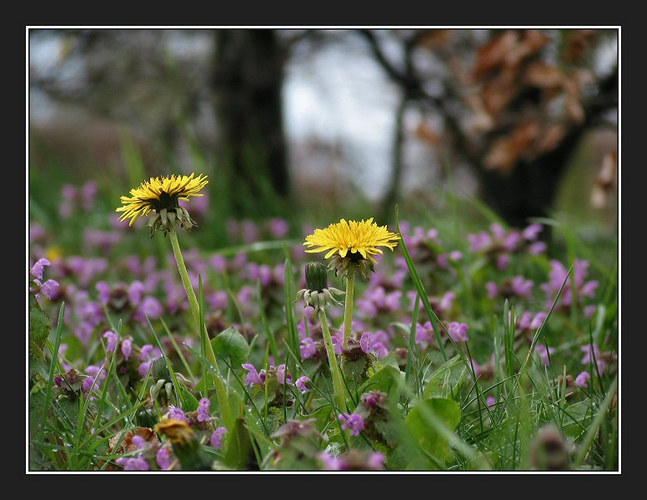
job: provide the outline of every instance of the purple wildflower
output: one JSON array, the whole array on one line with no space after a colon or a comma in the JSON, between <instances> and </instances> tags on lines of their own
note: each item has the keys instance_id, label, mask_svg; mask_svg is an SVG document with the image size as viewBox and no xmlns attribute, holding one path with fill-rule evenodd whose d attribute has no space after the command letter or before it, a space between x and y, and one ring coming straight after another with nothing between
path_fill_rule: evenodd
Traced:
<instances>
[{"instance_id":1,"label":"purple wildflower","mask_svg":"<svg viewBox=\"0 0 647 500\"><path fill-rule=\"evenodd\" d=\"M335 335L333 335L331 339L332 341L333 347L335 354L340 355L342 354L343 350L343 341L339 339L339 337Z\"/></svg>"},{"instance_id":2,"label":"purple wildflower","mask_svg":"<svg viewBox=\"0 0 647 500\"><path fill-rule=\"evenodd\" d=\"M226 291L215 291L207 296L207 300L211 308L222 311L224 311L227 309L228 301L228 296Z\"/></svg>"},{"instance_id":3,"label":"purple wildflower","mask_svg":"<svg viewBox=\"0 0 647 500\"><path fill-rule=\"evenodd\" d=\"M500 254L497 258L497 269L502 270L506 269L509 263L510 259L510 255L506 253L502 253L504 254Z\"/></svg>"},{"instance_id":4,"label":"purple wildflower","mask_svg":"<svg viewBox=\"0 0 647 500\"><path fill-rule=\"evenodd\" d=\"M318 456L323 463L325 470L341 470L345 464L345 461L326 452L321 452Z\"/></svg>"},{"instance_id":5,"label":"purple wildflower","mask_svg":"<svg viewBox=\"0 0 647 500\"><path fill-rule=\"evenodd\" d=\"M368 467L375 470L379 470L384 468L385 461L385 457L382 453L378 452L373 452L369 457L367 463Z\"/></svg>"},{"instance_id":6,"label":"purple wildflower","mask_svg":"<svg viewBox=\"0 0 647 500\"><path fill-rule=\"evenodd\" d=\"M88 377L83 381L82 388L83 392L88 392L95 384L95 379L92 377Z\"/></svg>"},{"instance_id":7,"label":"purple wildflower","mask_svg":"<svg viewBox=\"0 0 647 500\"><path fill-rule=\"evenodd\" d=\"M300 347L301 357L303 361L309 358L314 356L317 352L317 348L315 342L309 337L307 337L303 339L302 338Z\"/></svg>"},{"instance_id":8,"label":"purple wildflower","mask_svg":"<svg viewBox=\"0 0 647 500\"><path fill-rule=\"evenodd\" d=\"M100 366L92 365L88 365L85 370L85 372L92 377L97 378L101 381L107 377L107 373L104 369L104 363Z\"/></svg>"},{"instance_id":9,"label":"purple wildflower","mask_svg":"<svg viewBox=\"0 0 647 500\"><path fill-rule=\"evenodd\" d=\"M134 306L138 304L141 300L145 289L144 285L141 281L137 280L130 284L128 290L128 294L130 303Z\"/></svg>"},{"instance_id":10,"label":"purple wildflower","mask_svg":"<svg viewBox=\"0 0 647 500\"><path fill-rule=\"evenodd\" d=\"M141 363L138 368L138 373L141 378L145 378L148 373L149 370L152 362L151 361L148 361Z\"/></svg>"},{"instance_id":11,"label":"purple wildflower","mask_svg":"<svg viewBox=\"0 0 647 500\"><path fill-rule=\"evenodd\" d=\"M582 364L586 365L596 362L598 370L601 376L605 372L607 364L601 357L600 351L597 344L582 346L581 349L585 354L581 361Z\"/></svg>"},{"instance_id":12,"label":"purple wildflower","mask_svg":"<svg viewBox=\"0 0 647 500\"><path fill-rule=\"evenodd\" d=\"M431 322L427 321L422 325L418 322L416 326L415 341L423 350L430 344L434 330Z\"/></svg>"},{"instance_id":13,"label":"purple wildflower","mask_svg":"<svg viewBox=\"0 0 647 500\"><path fill-rule=\"evenodd\" d=\"M44 268L51 265L51 263L48 259L44 258L40 258L33 266L30 271L32 275L39 280L43 278Z\"/></svg>"},{"instance_id":14,"label":"purple wildflower","mask_svg":"<svg viewBox=\"0 0 647 500\"><path fill-rule=\"evenodd\" d=\"M142 436L138 435L134 435L131 439L131 443L135 446L137 450L140 450L145 447L147 443L145 439Z\"/></svg>"},{"instance_id":15,"label":"purple wildflower","mask_svg":"<svg viewBox=\"0 0 647 500\"><path fill-rule=\"evenodd\" d=\"M163 308L160 302L155 298L149 296L143 299L143 300L135 312L133 318L137 321L141 322L145 322L147 317L151 319L155 319L160 318L163 312Z\"/></svg>"},{"instance_id":16,"label":"purple wildflower","mask_svg":"<svg viewBox=\"0 0 647 500\"><path fill-rule=\"evenodd\" d=\"M264 376L265 374L263 369L261 372L261 374L259 374L255 367L251 363L246 363L241 366L246 370L249 371L245 381L245 385L253 386L255 384L262 386L264 385Z\"/></svg>"},{"instance_id":17,"label":"purple wildflower","mask_svg":"<svg viewBox=\"0 0 647 500\"><path fill-rule=\"evenodd\" d=\"M128 338L127 338L122 341L121 346L121 351L123 355L126 360L129 360L130 356L132 352L132 339Z\"/></svg>"},{"instance_id":18,"label":"purple wildflower","mask_svg":"<svg viewBox=\"0 0 647 500\"><path fill-rule=\"evenodd\" d=\"M269 220L268 229L271 235L275 238L281 238L285 236L289 232L289 227L288 223L284 219L278 218L273 218Z\"/></svg>"},{"instance_id":19,"label":"purple wildflower","mask_svg":"<svg viewBox=\"0 0 647 500\"><path fill-rule=\"evenodd\" d=\"M364 419L359 415L353 413L349 414L345 414L341 413L338 418L342 423L342 429L346 429L351 431L351 435L356 436L363 430L365 426Z\"/></svg>"},{"instance_id":20,"label":"purple wildflower","mask_svg":"<svg viewBox=\"0 0 647 500\"><path fill-rule=\"evenodd\" d=\"M547 366L550 364L550 354L554 353L554 348L550 347L546 348L546 346L542 344L537 344L535 349L541 360L544 365Z\"/></svg>"},{"instance_id":21,"label":"purple wildflower","mask_svg":"<svg viewBox=\"0 0 647 500\"><path fill-rule=\"evenodd\" d=\"M41 284L40 284L38 280L34 280L39 286L39 292L43 293L47 298L51 300L55 300L58 296L58 292L60 286L58 282L52 279L48 279L48 280Z\"/></svg>"},{"instance_id":22,"label":"purple wildflower","mask_svg":"<svg viewBox=\"0 0 647 500\"><path fill-rule=\"evenodd\" d=\"M198 422L204 422L210 420L210 407L211 401L207 398L201 398L199 402L197 413L197 418Z\"/></svg>"},{"instance_id":23,"label":"purple wildflower","mask_svg":"<svg viewBox=\"0 0 647 500\"><path fill-rule=\"evenodd\" d=\"M99 299L101 303L105 305L109 303L110 297L110 287L107 283L103 281L98 281L95 286L99 294Z\"/></svg>"},{"instance_id":24,"label":"purple wildflower","mask_svg":"<svg viewBox=\"0 0 647 500\"><path fill-rule=\"evenodd\" d=\"M221 449L223 444L223 440L225 435L228 431L225 427L219 427L211 434L210 442L211 446L217 449Z\"/></svg>"},{"instance_id":25,"label":"purple wildflower","mask_svg":"<svg viewBox=\"0 0 647 500\"><path fill-rule=\"evenodd\" d=\"M290 374L286 374L286 364L282 364L277 367L276 372L276 376L279 383L279 384L284 385L286 382L286 378L288 384L291 382L292 378Z\"/></svg>"},{"instance_id":26,"label":"purple wildflower","mask_svg":"<svg viewBox=\"0 0 647 500\"><path fill-rule=\"evenodd\" d=\"M115 459L115 463L122 466L124 470L134 470L145 471L150 470L150 466L146 460L142 458L137 457L127 458L123 457L116 460Z\"/></svg>"},{"instance_id":27,"label":"purple wildflower","mask_svg":"<svg viewBox=\"0 0 647 500\"><path fill-rule=\"evenodd\" d=\"M590 375L587 371L583 371L576 377L575 382L574 381L575 386L582 388L587 388L588 386L588 380L590 379Z\"/></svg>"},{"instance_id":28,"label":"purple wildflower","mask_svg":"<svg viewBox=\"0 0 647 500\"><path fill-rule=\"evenodd\" d=\"M308 376L302 376L297 379L295 384L298 389L302 392L307 392L311 389L309 389L309 385L311 381Z\"/></svg>"},{"instance_id":29,"label":"purple wildflower","mask_svg":"<svg viewBox=\"0 0 647 500\"><path fill-rule=\"evenodd\" d=\"M360 339L360 346L362 350L367 354L375 354L379 358L384 358L388 353L388 349L381 343L383 342L378 341L376 335L370 332L365 332Z\"/></svg>"},{"instance_id":30,"label":"purple wildflower","mask_svg":"<svg viewBox=\"0 0 647 500\"><path fill-rule=\"evenodd\" d=\"M171 405L169 409L169 418L179 420L184 422L188 422L188 420L183 410L172 405Z\"/></svg>"},{"instance_id":31,"label":"purple wildflower","mask_svg":"<svg viewBox=\"0 0 647 500\"><path fill-rule=\"evenodd\" d=\"M117 333L111 331L107 331L103 334L103 338L107 338L107 342L106 351L109 352L114 352L116 348L118 337Z\"/></svg>"},{"instance_id":32,"label":"purple wildflower","mask_svg":"<svg viewBox=\"0 0 647 500\"><path fill-rule=\"evenodd\" d=\"M171 460L169 450L163 446L158 451L156 455L156 461L161 470L168 470L171 464Z\"/></svg>"},{"instance_id":33,"label":"purple wildflower","mask_svg":"<svg viewBox=\"0 0 647 500\"><path fill-rule=\"evenodd\" d=\"M451 322L448 327L448 332L451 338L456 342L462 341L467 342L468 340L467 331L469 327L466 323Z\"/></svg>"}]
</instances>

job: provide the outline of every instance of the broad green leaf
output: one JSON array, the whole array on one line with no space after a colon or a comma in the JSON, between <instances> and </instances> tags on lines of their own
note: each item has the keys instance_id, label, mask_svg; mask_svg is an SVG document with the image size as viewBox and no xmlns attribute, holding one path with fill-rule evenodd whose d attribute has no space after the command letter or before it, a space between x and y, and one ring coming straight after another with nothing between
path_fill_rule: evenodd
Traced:
<instances>
[{"instance_id":1,"label":"broad green leaf","mask_svg":"<svg viewBox=\"0 0 647 500\"><path fill-rule=\"evenodd\" d=\"M461 411L459 405L453 399L436 397L419 401L407 416L405 420L406 427L414 437L419 448L428 459L430 468L438 468L433 459L443 463L451 458L447 442L438 431L433 421L438 420L452 431L456 429L461 419Z\"/></svg>"},{"instance_id":2,"label":"broad green leaf","mask_svg":"<svg viewBox=\"0 0 647 500\"><path fill-rule=\"evenodd\" d=\"M366 392L377 390L386 393L388 396L390 401L397 402L399 399L400 391L400 387L397 382L397 378L404 378L404 373L400 370L392 366L385 366L373 375L360 387L359 392L360 395Z\"/></svg>"},{"instance_id":3,"label":"broad green leaf","mask_svg":"<svg viewBox=\"0 0 647 500\"><path fill-rule=\"evenodd\" d=\"M229 327L211 340L212 347L217 356L225 359L231 366L236 368L241 366L247 360L250 351L250 347L243 335L233 327Z\"/></svg>"},{"instance_id":4,"label":"broad green leaf","mask_svg":"<svg viewBox=\"0 0 647 500\"><path fill-rule=\"evenodd\" d=\"M223 459L223 463L236 470L249 470L258 467L258 465L254 466L256 459L253 450L248 430L245 425L243 419L237 419L226 440L226 446L225 455Z\"/></svg>"}]
</instances>

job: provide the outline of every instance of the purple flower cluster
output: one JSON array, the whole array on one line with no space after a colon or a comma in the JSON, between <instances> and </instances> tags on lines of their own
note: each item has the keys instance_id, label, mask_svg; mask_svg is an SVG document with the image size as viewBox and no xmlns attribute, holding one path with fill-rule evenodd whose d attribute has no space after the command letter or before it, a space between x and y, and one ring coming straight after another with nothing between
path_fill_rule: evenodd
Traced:
<instances>
[{"instance_id":1,"label":"purple flower cluster","mask_svg":"<svg viewBox=\"0 0 647 500\"><path fill-rule=\"evenodd\" d=\"M402 291L397 290L387 293L382 286L368 288L363 297L357 300L358 309L361 315L366 318L375 318L382 315L397 312L401 309L401 303Z\"/></svg>"},{"instance_id":2,"label":"purple flower cluster","mask_svg":"<svg viewBox=\"0 0 647 500\"><path fill-rule=\"evenodd\" d=\"M538 241L538 236L543 228L538 224L531 224L522 231L514 229L507 230L497 223L493 223L490 227L490 231L483 231L476 233L466 235L470 245L470 251L483 254L496 263L497 269L502 270L507 268L512 254L524 252L534 255L538 255L544 253L546 249L546 245L543 241Z\"/></svg>"},{"instance_id":3,"label":"purple flower cluster","mask_svg":"<svg viewBox=\"0 0 647 500\"><path fill-rule=\"evenodd\" d=\"M349 430L352 436L358 436L365 427L365 423L363 417L354 413L348 414L341 413L338 417L339 421L342 422L341 427L342 429Z\"/></svg>"},{"instance_id":4,"label":"purple flower cluster","mask_svg":"<svg viewBox=\"0 0 647 500\"><path fill-rule=\"evenodd\" d=\"M550 308L563 284L565 283L560 299L559 304L565 308L569 308L572 304L574 294L577 297L578 303L582 303L584 298L594 298L596 289L600 283L596 280L585 281L588 275L589 262L585 260L577 260L574 261L572 274L567 281L568 271L562 263L556 260L550 260L551 268L548 282L540 286L546 295L546 307ZM594 310L594 307L587 307L585 316L590 317Z\"/></svg>"},{"instance_id":5,"label":"purple flower cluster","mask_svg":"<svg viewBox=\"0 0 647 500\"><path fill-rule=\"evenodd\" d=\"M202 398L199 400L199 404L197 412L197 421L201 423L206 422L210 420L210 407L211 403L208 398Z\"/></svg>"},{"instance_id":6,"label":"purple flower cluster","mask_svg":"<svg viewBox=\"0 0 647 500\"><path fill-rule=\"evenodd\" d=\"M360 339L360 346L363 352L375 355L378 359L385 358L388 354L388 350L385 345L389 340L388 335L383 330L379 330L374 333L368 332L363 333Z\"/></svg>"},{"instance_id":7,"label":"purple flower cluster","mask_svg":"<svg viewBox=\"0 0 647 500\"><path fill-rule=\"evenodd\" d=\"M498 284L492 281L486 283L486 288L488 293L488 297L493 299L498 297L509 298L516 296L526 298L530 298L534 282L521 275L517 275Z\"/></svg>"},{"instance_id":8,"label":"purple flower cluster","mask_svg":"<svg viewBox=\"0 0 647 500\"><path fill-rule=\"evenodd\" d=\"M63 219L67 219L76 212L81 211L87 212L93 208L98 190L97 182L89 181L79 188L69 184L65 184L61 190L61 202L59 206L59 214Z\"/></svg>"},{"instance_id":9,"label":"purple flower cluster","mask_svg":"<svg viewBox=\"0 0 647 500\"><path fill-rule=\"evenodd\" d=\"M228 430L224 427L219 427L211 434L210 442L211 446L217 449L221 449L223 445L224 438Z\"/></svg>"}]
</instances>

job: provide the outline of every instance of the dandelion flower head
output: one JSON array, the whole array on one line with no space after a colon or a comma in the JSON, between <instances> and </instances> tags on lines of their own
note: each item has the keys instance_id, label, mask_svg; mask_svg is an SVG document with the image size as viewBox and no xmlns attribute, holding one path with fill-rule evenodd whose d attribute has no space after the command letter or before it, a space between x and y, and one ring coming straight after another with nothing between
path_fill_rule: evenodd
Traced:
<instances>
[{"instance_id":1,"label":"dandelion flower head","mask_svg":"<svg viewBox=\"0 0 647 500\"><path fill-rule=\"evenodd\" d=\"M309 253L326 252L324 259L332 258L329 267L334 270L338 276L348 276L349 271L356 272L366 280L373 271L373 265L378 262L373 256L384 253L380 247L385 247L393 250L397 244L398 235L389 231L386 226L379 226L371 219L358 221L353 220L347 221L343 219L337 223L333 223L324 229L316 229L313 234L307 236L303 245L308 247L305 251Z\"/></svg>"},{"instance_id":2,"label":"dandelion flower head","mask_svg":"<svg viewBox=\"0 0 647 500\"><path fill-rule=\"evenodd\" d=\"M374 255L383 253L380 247L387 247L393 250L397 244L398 235L389 231L386 226L379 226L371 219L358 221L347 221L343 219L337 223L333 223L324 229L315 229L314 233L306 237L304 246L309 247L306 252L310 253L327 252L324 258L328 259L337 253L343 259L350 253L351 258L359 258L368 259L375 263Z\"/></svg>"},{"instance_id":3,"label":"dandelion flower head","mask_svg":"<svg viewBox=\"0 0 647 500\"><path fill-rule=\"evenodd\" d=\"M161 218L165 226L167 214L171 214L172 221L177 217L182 224L188 217L187 222L191 222L188 227L194 225L185 209L179 206L179 200L188 201L191 196L199 197L204 195L200 192L209 182L206 176L202 174L196 177L194 173L189 176L183 175L159 176L142 182L139 187L130 190L130 196L121 196L122 205L115 210L122 213L120 220L130 219L130 227L140 217L144 217L154 211L158 214L155 220ZM150 221L151 228L154 221Z\"/></svg>"}]
</instances>

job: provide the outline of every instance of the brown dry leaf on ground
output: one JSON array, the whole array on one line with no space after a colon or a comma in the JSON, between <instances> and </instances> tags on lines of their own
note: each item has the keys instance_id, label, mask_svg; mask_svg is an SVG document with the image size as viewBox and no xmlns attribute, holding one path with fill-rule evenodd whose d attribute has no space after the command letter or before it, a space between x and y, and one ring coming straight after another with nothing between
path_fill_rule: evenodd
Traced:
<instances>
[{"instance_id":1,"label":"brown dry leaf on ground","mask_svg":"<svg viewBox=\"0 0 647 500\"><path fill-rule=\"evenodd\" d=\"M115 447L121 436L121 433L114 435L109 441L110 453L128 453L136 451L137 447L132 442L132 437L137 434L147 441L158 441L156 434L154 433L152 429L143 427L138 427L126 433L119 446L115 449Z\"/></svg>"}]
</instances>

